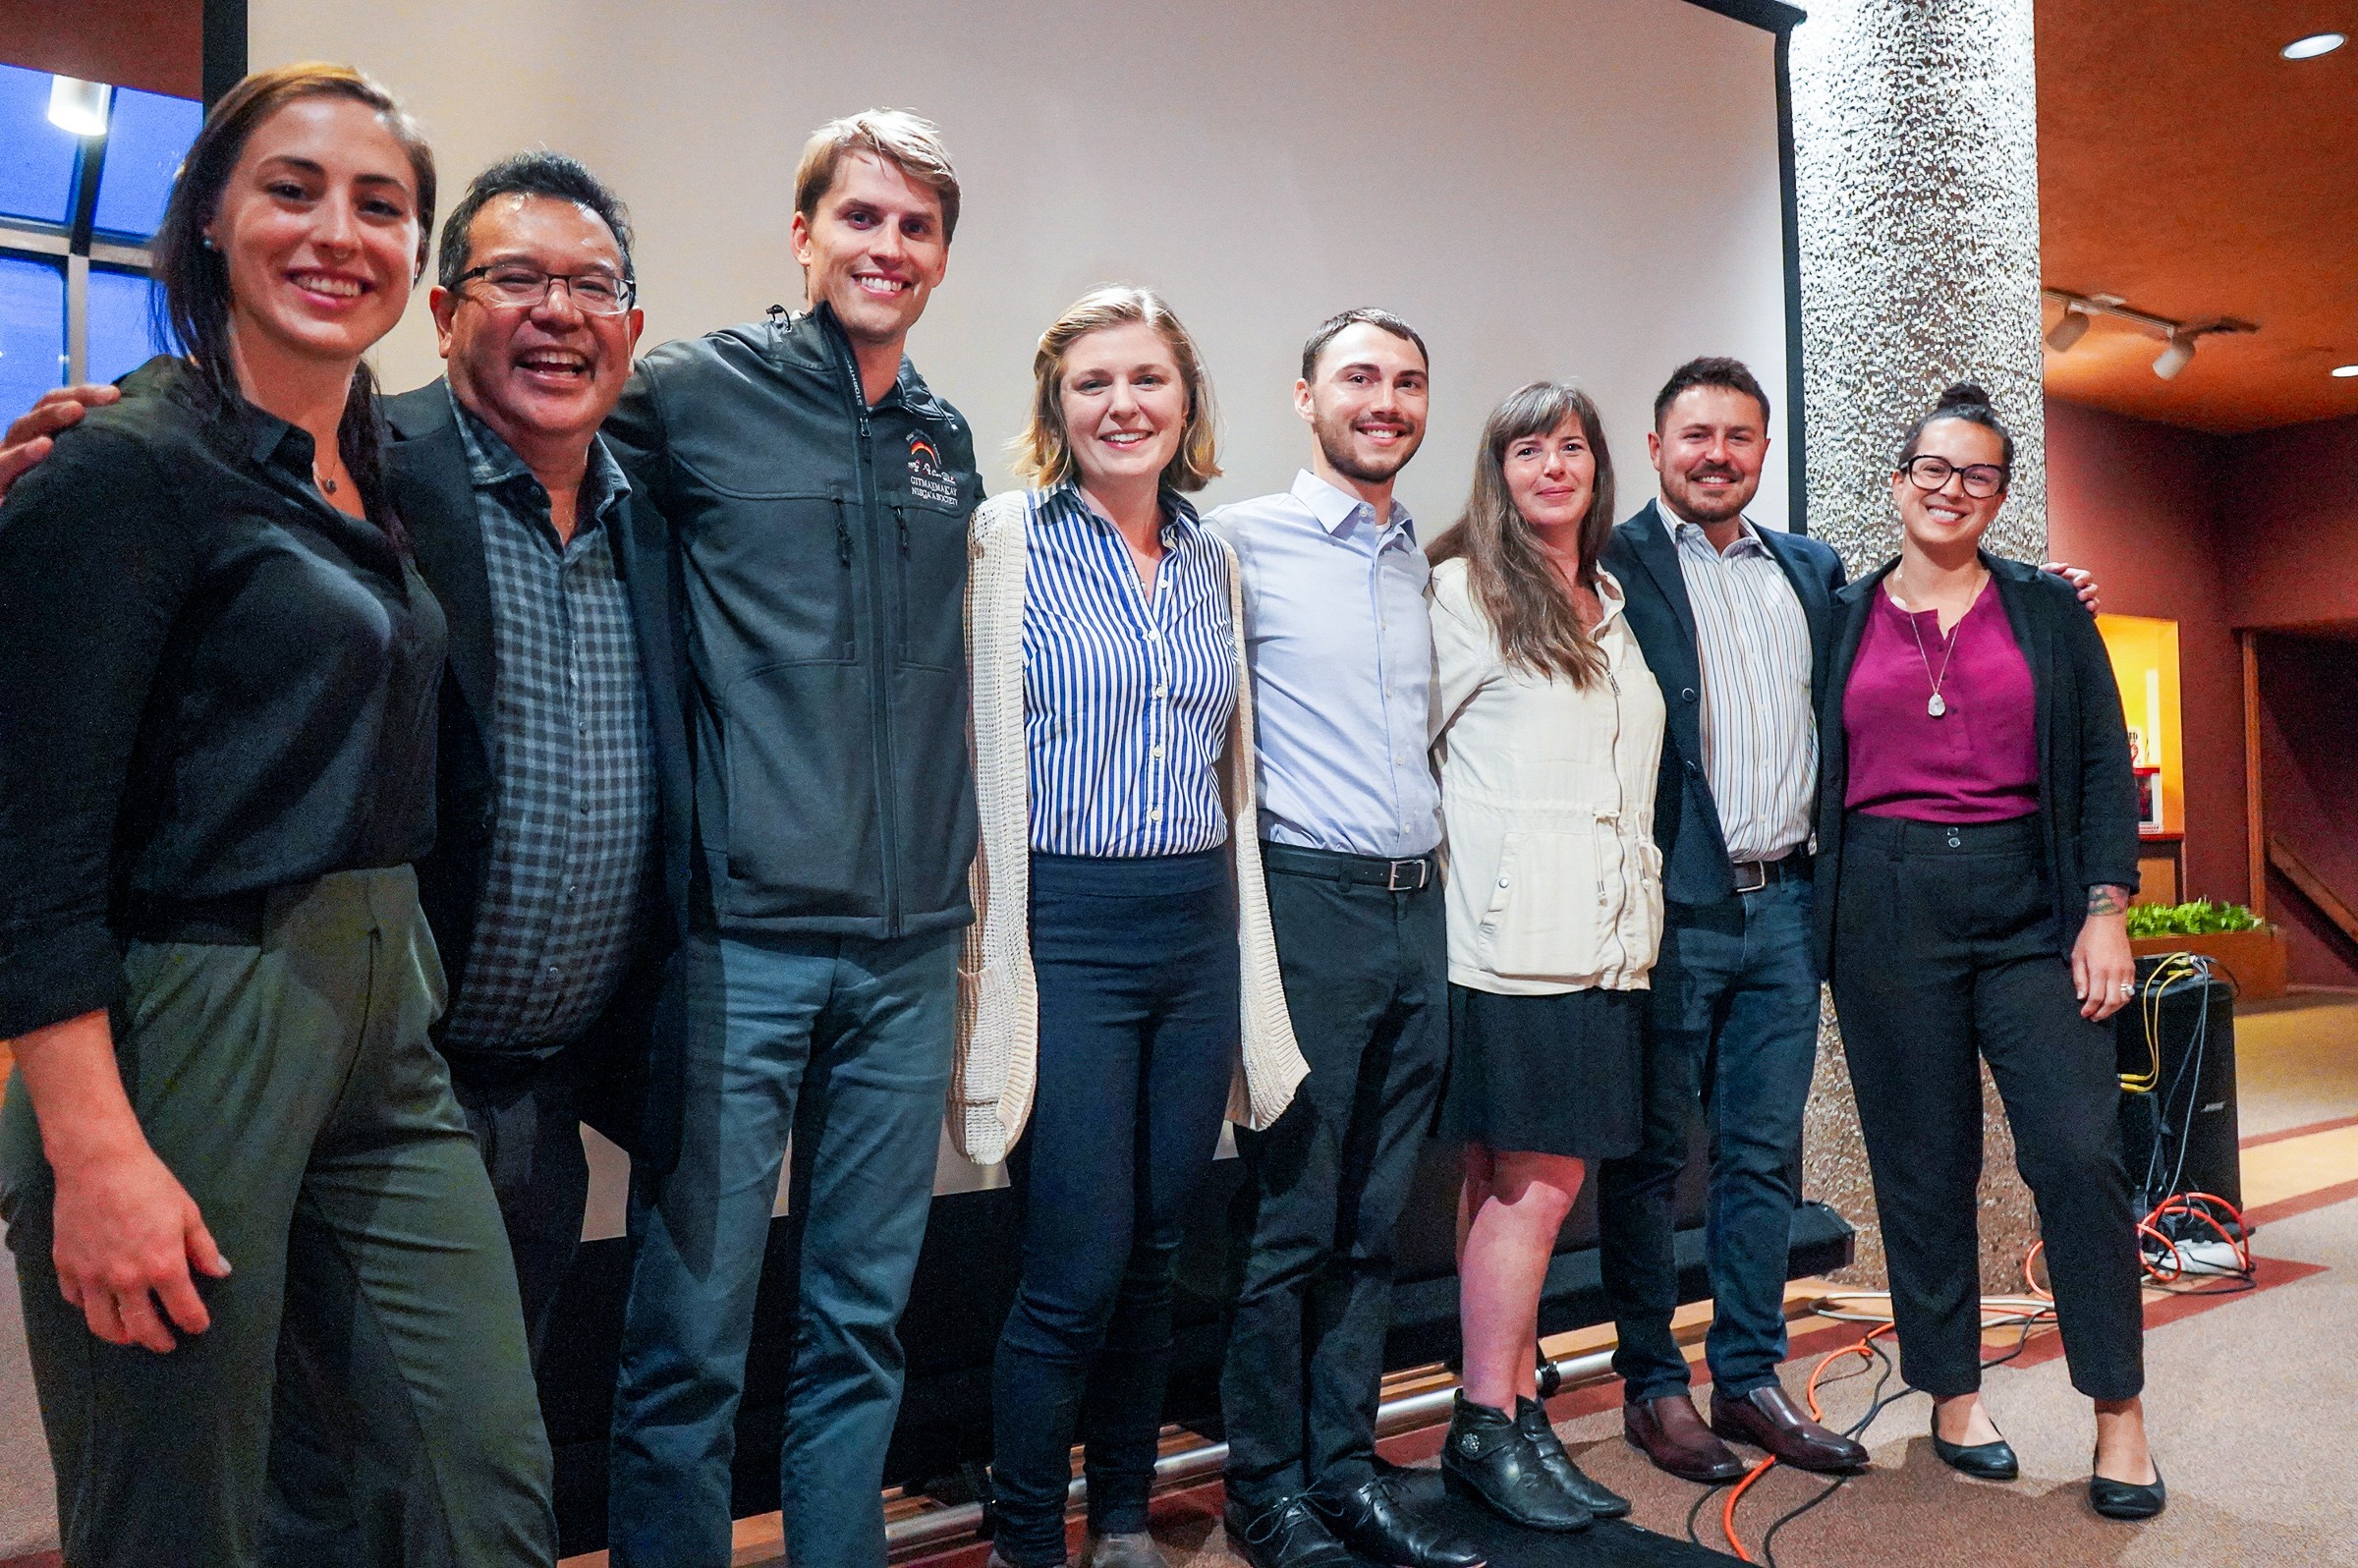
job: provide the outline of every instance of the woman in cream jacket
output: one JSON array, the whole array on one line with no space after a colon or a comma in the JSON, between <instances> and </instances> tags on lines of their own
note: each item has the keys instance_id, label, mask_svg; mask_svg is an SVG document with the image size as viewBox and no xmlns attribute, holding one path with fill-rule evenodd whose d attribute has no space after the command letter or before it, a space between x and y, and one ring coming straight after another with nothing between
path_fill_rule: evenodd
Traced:
<instances>
[{"instance_id":1,"label":"woman in cream jacket","mask_svg":"<svg viewBox=\"0 0 2358 1568\"><path fill-rule=\"evenodd\" d=\"M1641 1005L1661 931L1660 863L1651 824L1665 707L1623 616L1620 587L1597 565L1611 521L1612 475L1595 405L1571 386L1537 382L1510 395L1487 420L1466 515L1432 546L1440 782L1448 846L1447 899L1453 1067L1442 1109L1443 1132L1467 1145L1459 1228L1464 1376L1442 1460L1449 1480L1527 1528L1570 1530L1629 1506L1574 1467L1536 1401L1533 1356L1540 1292L1555 1241L1591 1160L1632 1153L1639 1147Z\"/></svg>"},{"instance_id":2,"label":"woman in cream jacket","mask_svg":"<svg viewBox=\"0 0 2358 1568\"><path fill-rule=\"evenodd\" d=\"M950 1126L961 1150L982 1162L1004 1157L1031 1122L1011 1172L1026 1195L1021 1280L993 1365L995 1564L1062 1568L1070 1449L1077 1433L1087 1447L1091 1568L1159 1568L1147 1515L1171 1347L1172 1267L1186 1205L1211 1165L1224 1114L1258 1129L1274 1121L1307 1072L1287 1020L1257 850L1250 701L1234 558L1184 498L1215 474L1210 393L1192 341L1161 300L1144 290L1111 287L1083 298L1043 335L1036 361L1036 398L1018 460L1039 488L987 501L974 521L968 614L981 849L975 868Z\"/></svg>"}]
</instances>

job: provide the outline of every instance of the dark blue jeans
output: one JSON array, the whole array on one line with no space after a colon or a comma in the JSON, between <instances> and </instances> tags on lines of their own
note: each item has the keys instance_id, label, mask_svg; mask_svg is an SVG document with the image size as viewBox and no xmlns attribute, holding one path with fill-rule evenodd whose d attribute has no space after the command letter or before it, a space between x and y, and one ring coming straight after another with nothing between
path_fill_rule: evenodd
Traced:
<instances>
[{"instance_id":1,"label":"dark blue jeans","mask_svg":"<svg viewBox=\"0 0 2358 1568\"><path fill-rule=\"evenodd\" d=\"M1783 1305L1804 1110L1815 1068L1821 986L1812 956L1812 888L1807 880L1791 877L1709 906L1670 905L1654 983L1645 1061L1645 1133L1639 1153L1600 1165L1602 1280L1620 1339L1613 1359L1629 1401L1642 1402L1685 1390L1690 1372L1670 1329L1678 1289L1672 1249L1676 1183L1699 1106L1708 1123L1711 1160L1705 1246L1715 1312L1707 1342L1708 1363L1718 1389L1737 1397L1774 1381L1786 1345Z\"/></svg>"},{"instance_id":2,"label":"dark blue jeans","mask_svg":"<svg viewBox=\"0 0 2358 1568\"><path fill-rule=\"evenodd\" d=\"M800 1302L779 1466L788 1556L800 1568L882 1568L886 1555L879 1496L884 1461L901 1396L904 1356L896 1334L926 1229L953 1048L956 966L960 931L893 939L689 937L680 957L687 993L682 1151L667 1173L633 1172L630 1218L633 1258L610 1445L610 1552L615 1568L726 1568L731 1558L731 1462L755 1306L788 1137L794 1150L788 1220Z\"/></svg>"},{"instance_id":3,"label":"dark blue jeans","mask_svg":"<svg viewBox=\"0 0 2358 1568\"><path fill-rule=\"evenodd\" d=\"M1236 900L1227 849L1201 854L1129 860L1033 856L1030 933L1040 1007L1037 1095L1027 1135L1010 1160L1026 1203L1021 1282L997 1348L993 1381L993 1469L998 1555L1018 1568L1065 1564L1065 1507L1075 1434L1085 1440L1090 1525L1099 1536L1145 1531L1172 1346L1173 1263L1187 1205L1211 1166L1238 1053L1240 1015Z\"/></svg>"}]
</instances>

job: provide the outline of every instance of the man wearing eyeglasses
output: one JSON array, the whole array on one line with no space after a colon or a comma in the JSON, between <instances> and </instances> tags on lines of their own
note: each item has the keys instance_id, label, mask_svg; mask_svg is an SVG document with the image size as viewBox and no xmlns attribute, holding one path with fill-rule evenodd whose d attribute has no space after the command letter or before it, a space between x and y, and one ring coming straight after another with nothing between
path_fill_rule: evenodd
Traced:
<instances>
[{"instance_id":1,"label":"man wearing eyeglasses","mask_svg":"<svg viewBox=\"0 0 2358 1568\"><path fill-rule=\"evenodd\" d=\"M417 555L452 625L440 723L437 847L419 868L421 901L448 967L451 1003L437 1036L506 1217L534 1359L582 1229L589 1175L578 1128L585 1115L628 1144L636 1067L670 927L658 850L658 754L685 765L665 541L634 534L627 479L597 433L626 384L640 329L627 216L616 197L581 164L559 153L528 150L498 162L474 181L445 221L430 303L447 378L387 401L393 476Z\"/></svg>"}]
</instances>

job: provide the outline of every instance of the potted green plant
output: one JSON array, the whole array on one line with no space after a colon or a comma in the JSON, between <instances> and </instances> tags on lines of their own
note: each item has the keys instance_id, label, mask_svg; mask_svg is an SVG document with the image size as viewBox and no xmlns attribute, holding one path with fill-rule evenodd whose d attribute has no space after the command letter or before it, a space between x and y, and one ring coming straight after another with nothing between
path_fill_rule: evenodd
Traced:
<instances>
[{"instance_id":1,"label":"potted green plant","mask_svg":"<svg viewBox=\"0 0 2358 1568\"><path fill-rule=\"evenodd\" d=\"M2139 956L2182 952L2204 955L2232 977L2243 999L2258 999L2281 995L2286 988L2287 957L2284 937L2278 928L2262 921L2246 906L2199 899L2173 905L2134 904L2127 913L2127 925L2133 952Z\"/></svg>"}]
</instances>

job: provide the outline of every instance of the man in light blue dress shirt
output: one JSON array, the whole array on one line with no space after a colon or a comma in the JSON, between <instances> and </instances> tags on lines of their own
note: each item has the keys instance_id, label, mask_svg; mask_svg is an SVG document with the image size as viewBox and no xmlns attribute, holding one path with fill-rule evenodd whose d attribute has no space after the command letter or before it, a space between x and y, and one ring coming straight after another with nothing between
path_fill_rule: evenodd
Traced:
<instances>
[{"instance_id":1,"label":"man in light blue dress shirt","mask_svg":"<svg viewBox=\"0 0 2358 1568\"><path fill-rule=\"evenodd\" d=\"M1239 1278L1221 1392L1228 1440L1226 1530L1253 1568L1351 1568L1356 1559L1425 1568L1475 1568L1480 1550L1407 1511L1375 1465L1374 1435L1398 1221L1448 1054L1445 933L1434 853L1441 837L1438 789L1428 758L1433 658L1426 604L1427 561L1392 485L1424 435L1429 392L1425 344L1406 323L1382 310L1352 310L1324 322L1306 345L1295 403L1316 437L1313 461L1288 491L1229 506L1210 515L1242 562L1247 644L1256 703L1263 852L1288 1007L1311 1072L1287 1113L1264 1134L1237 1133L1248 1174L1231 1218Z\"/></svg>"}]
</instances>

